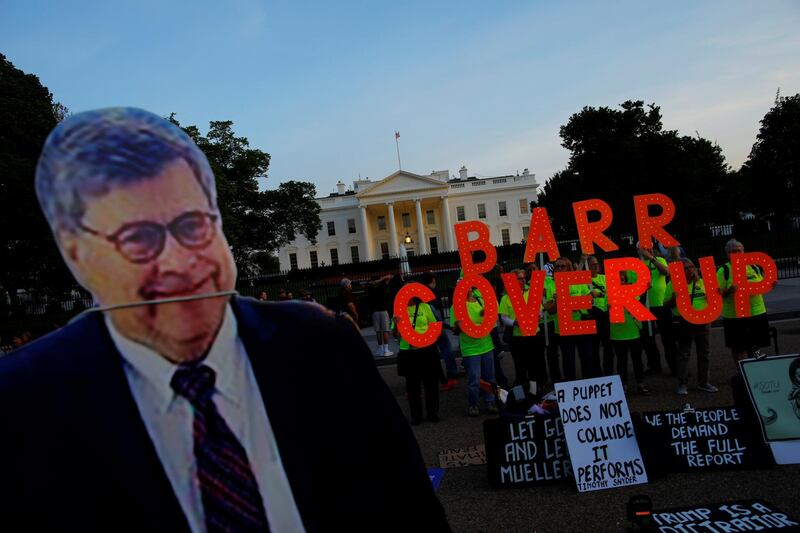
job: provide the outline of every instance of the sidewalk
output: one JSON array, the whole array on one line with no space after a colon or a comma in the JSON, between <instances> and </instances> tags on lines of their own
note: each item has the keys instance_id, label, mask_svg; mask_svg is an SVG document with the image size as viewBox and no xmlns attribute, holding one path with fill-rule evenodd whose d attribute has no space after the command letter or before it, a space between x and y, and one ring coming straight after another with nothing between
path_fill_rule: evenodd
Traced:
<instances>
[{"instance_id":1,"label":"sidewalk","mask_svg":"<svg viewBox=\"0 0 800 533\"><path fill-rule=\"evenodd\" d=\"M765 296L765 300L768 313L772 319L780 319L800 316L800 278L781 279L775 288ZM375 357L376 364L380 366L395 363L398 349L398 343L390 334L389 339L390 350L396 355L388 357ZM372 327L361 328L361 333L373 354L376 352L378 346L375 332ZM449 330L445 330L454 353L458 353L458 340ZM721 320L717 320L713 326L721 326Z\"/></svg>"},{"instance_id":2,"label":"sidewalk","mask_svg":"<svg viewBox=\"0 0 800 533\"><path fill-rule=\"evenodd\" d=\"M398 345L398 341L393 338L391 334L389 336L389 342L390 350L394 355L387 357L375 357L376 364L379 366L390 364L394 364L396 361L396 356L399 349ZM362 336L373 354L374 355L378 346L376 335L373 327L362 328L361 331ZM458 340L449 330L445 330L445 332L455 353L458 353Z\"/></svg>"}]
</instances>

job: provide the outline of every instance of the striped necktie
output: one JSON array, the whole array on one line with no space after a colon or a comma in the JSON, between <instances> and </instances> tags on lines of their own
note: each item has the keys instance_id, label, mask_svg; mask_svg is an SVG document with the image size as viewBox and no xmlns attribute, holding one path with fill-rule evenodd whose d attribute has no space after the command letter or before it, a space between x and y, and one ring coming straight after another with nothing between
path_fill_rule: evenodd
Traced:
<instances>
[{"instance_id":1,"label":"striped necktie","mask_svg":"<svg viewBox=\"0 0 800 533\"><path fill-rule=\"evenodd\" d=\"M197 476L201 492L206 525L209 532L238 531L246 532L270 531L261 495L244 448L232 432L217 410L212 400L216 376L214 370L204 364L194 367L180 367L172 377L171 386L175 392L188 400L192 406L194 414L193 423L194 451L197 468Z\"/></svg>"}]
</instances>

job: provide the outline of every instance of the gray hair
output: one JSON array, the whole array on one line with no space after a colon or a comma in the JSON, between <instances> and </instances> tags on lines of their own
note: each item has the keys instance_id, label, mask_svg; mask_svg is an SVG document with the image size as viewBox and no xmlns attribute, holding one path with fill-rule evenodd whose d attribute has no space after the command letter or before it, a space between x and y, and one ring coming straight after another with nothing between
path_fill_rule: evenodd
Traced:
<instances>
[{"instance_id":1,"label":"gray hair","mask_svg":"<svg viewBox=\"0 0 800 533\"><path fill-rule=\"evenodd\" d=\"M216 209L216 189L214 177L206 157L188 135L177 126L154 114L140 109L123 107L94 110L73 115L58 125L46 139L36 170L36 192L42 209L52 228L74 232L79 228L89 198L97 198L108 194L114 187L122 187L153 178L162 172L166 166L178 159L183 159L190 166L212 209Z\"/></svg>"},{"instance_id":2,"label":"gray hair","mask_svg":"<svg viewBox=\"0 0 800 533\"><path fill-rule=\"evenodd\" d=\"M743 247L743 244L737 240L732 238L725 244L725 254L729 253L732 249L736 247L741 246Z\"/></svg>"}]
</instances>

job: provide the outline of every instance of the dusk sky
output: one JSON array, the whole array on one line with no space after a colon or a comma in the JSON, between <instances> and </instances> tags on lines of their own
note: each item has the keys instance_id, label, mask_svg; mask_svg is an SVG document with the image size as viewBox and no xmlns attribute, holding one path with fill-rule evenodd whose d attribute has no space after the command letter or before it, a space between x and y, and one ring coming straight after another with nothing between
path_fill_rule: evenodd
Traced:
<instances>
[{"instance_id":1,"label":"dusk sky","mask_svg":"<svg viewBox=\"0 0 800 533\"><path fill-rule=\"evenodd\" d=\"M398 169L393 132L399 130L403 169L422 174L467 165L471 175L494 176L530 169L541 183L565 165L569 153L559 145L558 128L584 106L613 106L632 98L661 105L665 128L717 141L731 167L738 168L748 155L763 116L772 105L778 88L784 96L800 92L800 3L796 1L551 2L422 1L362 2L185 1L87 2L0 0L0 51L20 69L35 74L71 112L118 105L141 107L165 116L174 111L183 125L197 124L205 133L209 120L233 120L235 132L272 156L267 187L292 179L313 181L320 197L334 190L337 179L349 184L358 177L383 178Z\"/></svg>"}]
</instances>

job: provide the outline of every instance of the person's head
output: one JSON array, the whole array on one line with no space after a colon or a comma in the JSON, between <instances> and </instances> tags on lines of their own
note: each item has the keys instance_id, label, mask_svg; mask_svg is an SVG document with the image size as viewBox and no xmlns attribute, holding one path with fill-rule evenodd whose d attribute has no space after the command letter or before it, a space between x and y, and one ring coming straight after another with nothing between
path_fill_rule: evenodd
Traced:
<instances>
[{"instance_id":1,"label":"person's head","mask_svg":"<svg viewBox=\"0 0 800 533\"><path fill-rule=\"evenodd\" d=\"M681 250L679 246L674 246L667 249L667 258L668 262L675 262L681 260Z\"/></svg>"},{"instance_id":2,"label":"person's head","mask_svg":"<svg viewBox=\"0 0 800 533\"><path fill-rule=\"evenodd\" d=\"M516 279L520 285L523 291L530 277L526 275L526 271L523 269L515 269L511 271L515 275Z\"/></svg>"},{"instance_id":3,"label":"person's head","mask_svg":"<svg viewBox=\"0 0 800 533\"><path fill-rule=\"evenodd\" d=\"M435 275L431 272L425 272L422 277L422 283L432 289L435 289L436 285L436 280Z\"/></svg>"},{"instance_id":4,"label":"person's head","mask_svg":"<svg viewBox=\"0 0 800 533\"><path fill-rule=\"evenodd\" d=\"M340 280L340 287L342 291L351 291L352 289L352 282L348 278L344 278Z\"/></svg>"},{"instance_id":5,"label":"person's head","mask_svg":"<svg viewBox=\"0 0 800 533\"><path fill-rule=\"evenodd\" d=\"M573 270L573 265L571 260L566 257L561 256L553 264L555 272L565 272Z\"/></svg>"},{"instance_id":6,"label":"person's head","mask_svg":"<svg viewBox=\"0 0 800 533\"><path fill-rule=\"evenodd\" d=\"M102 307L233 290L237 273L230 249L222 230L214 177L205 156L183 130L152 113L132 108L112 108L80 113L61 122L47 138L36 169L36 193L66 263L79 282L90 291ZM218 297L179 302L142 305L110 311L113 324L124 336L151 347L172 361L192 360L203 355L213 340L223 317L229 297Z\"/></svg>"},{"instance_id":7,"label":"person's head","mask_svg":"<svg viewBox=\"0 0 800 533\"><path fill-rule=\"evenodd\" d=\"M268 299L268 295L266 291L261 291L258 299L262 301L267 301Z\"/></svg>"},{"instance_id":8,"label":"person's head","mask_svg":"<svg viewBox=\"0 0 800 533\"><path fill-rule=\"evenodd\" d=\"M593 256L588 256L587 261L588 266L592 276L593 277L597 276L600 272L600 263L597 257L592 255Z\"/></svg>"},{"instance_id":9,"label":"person's head","mask_svg":"<svg viewBox=\"0 0 800 533\"><path fill-rule=\"evenodd\" d=\"M290 300L294 299L293 292L291 291L290 290L287 294L287 299Z\"/></svg>"},{"instance_id":10,"label":"person's head","mask_svg":"<svg viewBox=\"0 0 800 533\"><path fill-rule=\"evenodd\" d=\"M688 258L681 259L683 265L684 271L686 275L686 279L690 282L699 279L699 274L696 267L692 261Z\"/></svg>"},{"instance_id":11,"label":"person's head","mask_svg":"<svg viewBox=\"0 0 800 533\"><path fill-rule=\"evenodd\" d=\"M742 243L735 239L730 239L725 246L725 252L728 258L733 254L740 253L744 253L744 247Z\"/></svg>"},{"instance_id":12,"label":"person's head","mask_svg":"<svg viewBox=\"0 0 800 533\"><path fill-rule=\"evenodd\" d=\"M638 240L636 243L636 248L639 259L647 259L651 257L653 253L653 249L644 248Z\"/></svg>"}]
</instances>

